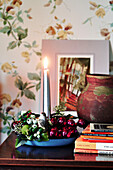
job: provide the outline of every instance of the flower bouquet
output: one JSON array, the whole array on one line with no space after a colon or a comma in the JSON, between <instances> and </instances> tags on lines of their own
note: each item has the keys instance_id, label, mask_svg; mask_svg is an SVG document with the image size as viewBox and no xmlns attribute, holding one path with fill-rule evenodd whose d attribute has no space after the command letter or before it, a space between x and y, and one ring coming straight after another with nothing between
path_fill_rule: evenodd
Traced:
<instances>
[{"instance_id":1,"label":"flower bouquet","mask_svg":"<svg viewBox=\"0 0 113 170\"><path fill-rule=\"evenodd\" d=\"M22 145L26 144L30 145L34 145L36 146L38 142L38 146L55 146L64 145L68 144L73 141L77 138L79 134L77 130L77 126L85 125L85 121L84 123L83 119L81 123L80 120L76 123L75 123L74 119L78 118L68 114L69 115L65 115L62 113L58 112L51 114L51 118L49 119L47 119L45 113L38 114L34 113L30 110L26 111L21 111L20 115L19 116L18 121L14 121L12 124L12 127L17 135L18 136L16 140L15 147L17 148Z\"/></svg>"}]
</instances>

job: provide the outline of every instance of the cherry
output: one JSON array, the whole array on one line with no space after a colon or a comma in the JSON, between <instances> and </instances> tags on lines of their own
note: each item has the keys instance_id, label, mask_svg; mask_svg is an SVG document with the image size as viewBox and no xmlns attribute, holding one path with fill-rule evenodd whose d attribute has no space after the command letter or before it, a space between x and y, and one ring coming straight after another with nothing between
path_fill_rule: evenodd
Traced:
<instances>
[{"instance_id":1,"label":"cherry","mask_svg":"<svg viewBox=\"0 0 113 170\"><path fill-rule=\"evenodd\" d=\"M62 129L58 130L58 138L62 138L63 137L62 134L62 130L60 130Z\"/></svg>"},{"instance_id":2,"label":"cherry","mask_svg":"<svg viewBox=\"0 0 113 170\"><path fill-rule=\"evenodd\" d=\"M64 138L67 137L68 131L69 130L63 130L62 133L62 135Z\"/></svg>"},{"instance_id":3,"label":"cherry","mask_svg":"<svg viewBox=\"0 0 113 170\"><path fill-rule=\"evenodd\" d=\"M61 126L65 126L67 123L66 118L64 117L59 117L58 121Z\"/></svg>"},{"instance_id":4,"label":"cherry","mask_svg":"<svg viewBox=\"0 0 113 170\"><path fill-rule=\"evenodd\" d=\"M74 120L70 119L68 119L67 124L70 126L75 126L75 124Z\"/></svg>"},{"instance_id":5,"label":"cherry","mask_svg":"<svg viewBox=\"0 0 113 170\"><path fill-rule=\"evenodd\" d=\"M72 133L70 132L68 132L67 136L69 139L72 135Z\"/></svg>"},{"instance_id":6,"label":"cherry","mask_svg":"<svg viewBox=\"0 0 113 170\"><path fill-rule=\"evenodd\" d=\"M82 128L86 127L86 121L83 119L79 119L77 123L77 125L80 127L84 127Z\"/></svg>"},{"instance_id":7,"label":"cherry","mask_svg":"<svg viewBox=\"0 0 113 170\"><path fill-rule=\"evenodd\" d=\"M57 125L57 121L56 118L51 118L50 120L53 126Z\"/></svg>"},{"instance_id":8,"label":"cherry","mask_svg":"<svg viewBox=\"0 0 113 170\"><path fill-rule=\"evenodd\" d=\"M59 137L58 136L58 131L57 127L55 127L51 129L49 134L51 138Z\"/></svg>"}]
</instances>

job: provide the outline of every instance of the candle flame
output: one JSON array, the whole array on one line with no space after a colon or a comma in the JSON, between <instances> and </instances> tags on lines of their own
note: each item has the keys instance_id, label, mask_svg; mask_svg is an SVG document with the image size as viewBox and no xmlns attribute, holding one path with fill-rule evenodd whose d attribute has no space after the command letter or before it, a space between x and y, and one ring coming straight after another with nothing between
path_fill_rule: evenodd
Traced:
<instances>
[{"instance_id":1,"label":"candle flame","mask_svg":"<svg viewBox=\"0 0 113 170\"><path fill-rule=\"evenodd\" d=\"M48 58L46 56L44 59L44 69L47 69L48 67Z\"/></svg>"}]
</instances>

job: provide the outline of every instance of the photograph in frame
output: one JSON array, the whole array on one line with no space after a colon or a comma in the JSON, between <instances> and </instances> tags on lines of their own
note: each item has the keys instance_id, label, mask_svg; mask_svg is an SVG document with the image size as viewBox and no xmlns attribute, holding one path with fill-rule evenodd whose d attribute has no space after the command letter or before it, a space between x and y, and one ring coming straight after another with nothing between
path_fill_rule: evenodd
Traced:
<instances>
[{"instance_id":1,"label":"photograph in frame","mask_svg":"<svg viewBox=\"0 0 113 170\"><path fill-rule=\"evenodd\" d=\"M55 113L54 112L53 108L58 105L59 105L59 99L58 94L59 96L58 89L58 84L59 80L58 73L58 57L59 55L64 56L70 56L68 57L77 56L78 57L83 56L83 57L92 55L93 56L91 60L93 61L92 64L93 64L91 68L93 68L93 74L109 74L109 40L67 40L52 40L44 39L42 42L42 60L47 56L49 63L48 67L49 71L50 81L50 86L51 104L51 113ZM43 78L41 78L41 110L43 110ZM77 116L77 112L75 111L69 111L69 113ZM68 111L66 111L65 114L68 114ZM43 74L40 75L43 76Z\"/></svg>"},{"instance_id":2,"label":"photograph in frame","mask_svg":"<svg viewBox=\"0 0 113 170\"><path fill-rule=\"evenodd\" d=\"M71 112L77 111L77 99L80 93L84 87L85 83L85 75L94 72L93 62L94 60L94 56L93 54L87 55L81 54L83 55L77 54L75 55L58 55L58 84L58 103L59 105L64 104L66 109L66 113L67 112L73 111Z\"/></svg>"}]
</instances>

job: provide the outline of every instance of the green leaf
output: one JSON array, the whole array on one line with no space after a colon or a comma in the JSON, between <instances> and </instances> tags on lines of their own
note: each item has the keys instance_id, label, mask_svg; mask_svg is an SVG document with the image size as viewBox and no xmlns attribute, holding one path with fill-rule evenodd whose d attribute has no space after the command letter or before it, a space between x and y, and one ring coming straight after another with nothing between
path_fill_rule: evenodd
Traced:
<instances>
[{"instance_id":1,"label":"green leaf","mask_svg":"<svg viewBox=\"0 0 113 170\"><path fill-rule=\"evenodd\" d=\"M31 45L29 44L24 44L24 47L29 48L31 48Z\"/></svg>"},{"instance_id":2,"label":"green leaf","mask_svg":"<svg viewBox=\"0 0 113 170\"><path fill-rule=\"evenodd\" d=\"M8 18L6 19L10 20L14 19L14 17L10 15L6 17Z\"/></svg>"},{"instance_id":3,"label":"green leaf","mask_svg":"<svg viewBox=\"0 0 113 170\"><path fill-rule=\"evenodd\" d=\"M41 87L41 82L39 82L36 86L36 91L38 91Z\"/></svg>"},{"instance_id":4,"label":"green leaf","mask_svg":"<svg viewBox=\"0 0 113 170\"><path fill-rule=\"evenodd\" d=\"M103 5L98 5L97 8L101 7Z\"/></svg>"},{"instance_id":5,"label":"green leaf","mask_svg":"<svg viewBox=\"0 0 113 170\"><path fill-rule=\"evenodd\" d=\"M19 77L15 82L15 86L20 90L23 90L23 82Z\"/></svg>"},{"instance_id":6,"label":"green leaf","mask_svg":"<svg viewBox=\"0 0 113 170\"><path fill-rule=\"evenodd\" d=\"M110 27L113 27L113 23L112 24L111 22Z\"/></svg>"},{"instance_id":7,"label":"green leaf","mask_svg":"<svg viewBox=\"0 0 113 170\"><path fill-rule=\"evenodd\" d=\"M43 54L40 52L36 52L38 51L33 50L37 56L41 56Z\"/></svg>"},{"instance_id":8,"label":"green leaf","mask_svg":"<svg viewBox=\"0 0 113 170\"><path fill-rule=\"evenodd\" d=\"M32 85L28 87L25 89L30 89L35 87L35 85Z\"/></svg>"},{"instance_id":9,"label":"green leaf","mask_svg":"<svg viewBox=\"0 0 113 170\"><path fill-rule=\"evenodd\" d=\"M36 80L37 81L41 80L40 76L36 73L29 73L27 74L29 79L32 80Z\"/></svg>"},{"instance_id":10,"label":"green leaf","mask_svg":"<svg viewBox=\"0 0 113 170\"><path fill-rule=\"evenodd\" d=\"M35 46L36 45L36 41L35 40L32 42L32 46Z\"/></svg>"},{"instance_id":11,"label":"green leaf","mask_svg":"<svg viewBox=\"0 0 113 170\"><path fill-rule=\"evenodd\" d=\"M8 126L3 127L1 130L0 128L0 132L5 133L7 133L10 129L10 127Z\"/></svg>"},{"instance_id":12,"label":"green leaf","mask_svg":"<svg viewBox=\"0 0 113 170\"><path fill-rule=\"evenodd\" d=\"M18 21L22 23L23 23L23 19L20 17L18 17Z\"/></svg>"},{"instance_id":13,"label":"green leaf","mask_svg":"<svg viewBox=\"0 0 113 170\"><path fill-rule=\"evenodd\" d=\"M5 117L3 113L0 113L0 118L5 120Z\"/></svg>"},{"instance_id":14,"label":"green leaf","mask_svg":"<svg viewBox=\"0 0 113 170\"><path fill-rule=\"evenodd\" d=\"M22 10L20 10L17 15L18 16L22 14Z\"/></svg>"},{"instance_id":15,"label":"green leaf","mask_svg":"<svg viewBox=\"0 0 113 170\"><path fill-rule=\"evenodd\" d=\"M5 119L3 122L3 125L7 125L5 124L7 123Z\"/></svg>"},{"instance_id":16,"label":"green leaf","mask_svg":"<svg viewBox=\"0 0 113 170\"><path fill-rule=\"evenodd\" d=\"M15 147L17 148L25 144L26 142L26 140L20 140L18 137L16 140Z\"/></svg>"},{"instance_id":17,"label":"green leaf","mask_svg":"<svg viewBox=\"0 0 113 170\"><path fill-rule=\"evenodd\" d=\"M9 134L10 134L12 130L10 129L11 130L7 131L7 135L9 136Z\"/></svg>"},{"instance_id":18,"label":"green leaf","mask_svg":"<svg viewBox=\"0 0 113 170\"><path fill-rule=\"evenodd\" d=\"M31 91L29 89L25 89L24 92L24 93L27 98L35 100L35 94Z\"/></svg>"},{"instance_id":19,"label":"green leaf","mask_svg":"<svg viewBox=\"0 0 113 170\"><path fill-rule=\"evenodd\" d=\"M0 14L0 18L3 18L3 15L1 11Z\"/></svg>"},{"instance_id":20,"label":"green leaf","mask_svg":"<svg viewBox=\"0 0 113 170\"><path fill-rule=\"evenodd\" d=\"M0 32L5 34L6 33L10 30L10 27L8 26L3 27L5 28L0 29Z\"/></svg>"},{"instance_id":21,"label":"green leaf","mask_svg":"<svg viewBox=\"0 0 113 170\"><path fill-rule=\"evenodd\" d=\"M21 130L23 135L28 135L28 133L30 126L28 125L24 125Z\"/></svg>"},{"instance_id":22,"label":"green leaf","mask_svg":"<svg viewBox=\"0 0 113 170\"><path fill-rule=\"evenodd\" d=\"M12 116L7 116L7 120L13 120Z\"/></svg>"},{"instance_id":23,"label":"green leaf","mask_svg":"<svg viewBox=\"0 0 113 170\"><path fill-rule=\"evenodd\" d=\"M7 24L7 20L4 20L3 23L5 26Z\"/></svg>"},{"instance_id":24,"label":"green leaf","mask_svg":"<svg viewBox=\"0 0 113 170\"><path fill-rule=\"evenodd\" d=\"M49 140L47 132L41 134L43 142L44 141L48 141Z\"/></svg>"},{"instance_id":25,"label":"green leaf","mask_svg":"<svg viewBox=\"0 0 113 170\"><path fill-rule=\"evenodd\" d=\"M8 37L10 35L11 31L10 29L7 33Z\"/></svg>"},{"instance_id":26,"label":"green leaf","mask_svg":"<svg viewBox=\"0 0 113 170\"><path fill-rule=\"evenodd\" d=\"M19 40L21 40L27 37L28 29L26 28L27 29L22 29L21 26L18 30L17 28L17 32L18 34Z\"/></svg>"},{"instance_id":27,"label":"green leaf","mask_svg":"<svg viewBox=\"0 0 113 170\"><path fill-rule=\"evenodd\" d=\"M23 85L23 89L25 89L27 87L29 83L25 82Z\"/></svg>"},{"instance_id":28,"label":"green leaf","mask_svg":"<svg viewBox=\"0 0 113 170\"><path fill-rule=\"evenodd\" d=\"M91 25L92 24L91 21L92 17L87 18L83 23L84 24L86 24L89 20Z\"/></svg>"},{"instance_id":29,"label":"green leaf","mask_svg":"<svg viewBox=\"0 0 113 170\"><path fill-rule=\"evenodd\" d=\"M16 47L17 43L16 41L12 41L11 43L10 41L8 48L7 46L7 50L12 49L14 49Z\"/></svg>"}]
</instances>

